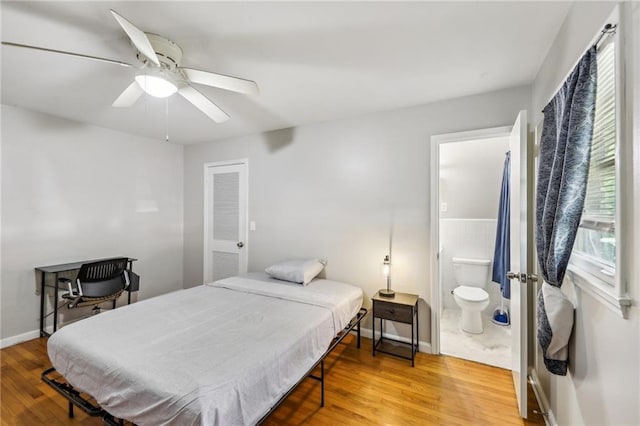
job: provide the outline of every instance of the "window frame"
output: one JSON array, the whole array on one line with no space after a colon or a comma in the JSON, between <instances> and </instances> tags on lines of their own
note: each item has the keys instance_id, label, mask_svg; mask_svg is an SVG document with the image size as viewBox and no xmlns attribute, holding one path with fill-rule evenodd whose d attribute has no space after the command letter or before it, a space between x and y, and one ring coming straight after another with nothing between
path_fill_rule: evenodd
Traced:
<instances>
[{"instance_id":1,"label":"window frame","mask_svg":"<svg viewBox=\"0 0 640 426\"><path fill-rule=\"evenodd\" d=\"M629 140L625 111L628 106L625 94L625 69L624 54L625 42L623 32L624 28L619 15L618 6L608 21L617 26L615 33L608 36L604 43L614 43L615 65L615 83L616 97L615 101L616 131L616 160L615 164L616 198L615 226L614 230L616 241L616 255L615 274L610 274L607 270L610 266L596 258L573 251L568 265L567 276L577 287L587 292L625 318L627 318L632 301L628 294L627 275L627 256L630 238L621 231L625 224L630 223L630 216L627 212L628 204L626 195L629 182L624 178L630 175L630 165L628 159L631 155L625 141Z\"/></svg>"}]
</instances>

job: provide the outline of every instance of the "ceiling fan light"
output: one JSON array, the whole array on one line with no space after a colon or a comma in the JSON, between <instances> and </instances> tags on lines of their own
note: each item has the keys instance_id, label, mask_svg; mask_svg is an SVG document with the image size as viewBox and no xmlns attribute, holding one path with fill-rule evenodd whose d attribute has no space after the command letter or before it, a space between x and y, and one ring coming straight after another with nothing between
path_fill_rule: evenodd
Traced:
<instances>
[{"instance_id":1,"label":"ceiling fan light","mask_svg":"<svg viewBox=\"0 0 640 426\"><path fill-rule=\"evenodd\" d=\"M166 78L158 76L144 74L139 74L134 78L143 91L150 95L159 98L166 98L177 92L177 86Z\"/></svg>"}]
</instances>

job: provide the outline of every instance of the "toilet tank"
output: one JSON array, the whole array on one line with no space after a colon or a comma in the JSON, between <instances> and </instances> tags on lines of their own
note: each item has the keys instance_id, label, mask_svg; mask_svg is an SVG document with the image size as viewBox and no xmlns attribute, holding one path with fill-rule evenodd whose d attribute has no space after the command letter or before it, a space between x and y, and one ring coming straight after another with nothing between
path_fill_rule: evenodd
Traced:
<instances>
[{"instance_id":1,"label":"toilet tank","mask_svg":"<svg viewBox=\"0 0 640 426\"><path fill-rule=\"evenodd\" d=\"M453 257L453 262L454 278L458 286L463 285L467 286L485 288L489 279L489 268L491 261L487 259L477 259Z\"/></svg>"}]
</instances>

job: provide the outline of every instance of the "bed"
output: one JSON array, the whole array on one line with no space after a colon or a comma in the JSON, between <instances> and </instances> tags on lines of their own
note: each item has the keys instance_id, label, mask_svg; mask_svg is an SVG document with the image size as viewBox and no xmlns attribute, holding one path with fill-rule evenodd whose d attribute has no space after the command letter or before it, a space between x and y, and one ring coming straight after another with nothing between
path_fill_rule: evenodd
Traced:
<instances>
[{"instance_id":1,"label":"bed","mask_svg":"<svg viewBox=\"0 0 640 426\"><path fill-rule=\"evenodd\" d=\"M81 392L91 395L99 406L93 415L104 414L105 418L125 419L140 425L245 425L260 423L318 364L322 363L322 391L324 399L324 356L357 324L359 344L359 325L366 312L362 307L362 289L351 285L324 279L316 279L305 286L274 279L262 274L248 274L160 296L113 310L67 326L52 335L48 342L48 353L54 368L43 372L44 380L69 399L70 416L74 403L89 412L77 398ZM69 384L51 379L56 370Z\"/></svg>"}]
</instances>

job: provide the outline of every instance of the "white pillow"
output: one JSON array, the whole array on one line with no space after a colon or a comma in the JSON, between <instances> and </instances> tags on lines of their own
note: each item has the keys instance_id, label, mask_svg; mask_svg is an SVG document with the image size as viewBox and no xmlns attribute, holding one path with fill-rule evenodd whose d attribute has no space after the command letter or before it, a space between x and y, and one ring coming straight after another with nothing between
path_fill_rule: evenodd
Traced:
<instances>
[{"instance_id":1,"label":"white pillow","mask_svg":"<svg viewBox=\"0 0 640 426\"><path fill-rule=\"evenodd\" d=\"M313 259L291 259L277 263L266 268L265 272L269 275L277 279L307 285L316 276L320 273L327 264L327 260Z\"/></svg>"}]
</instances>

